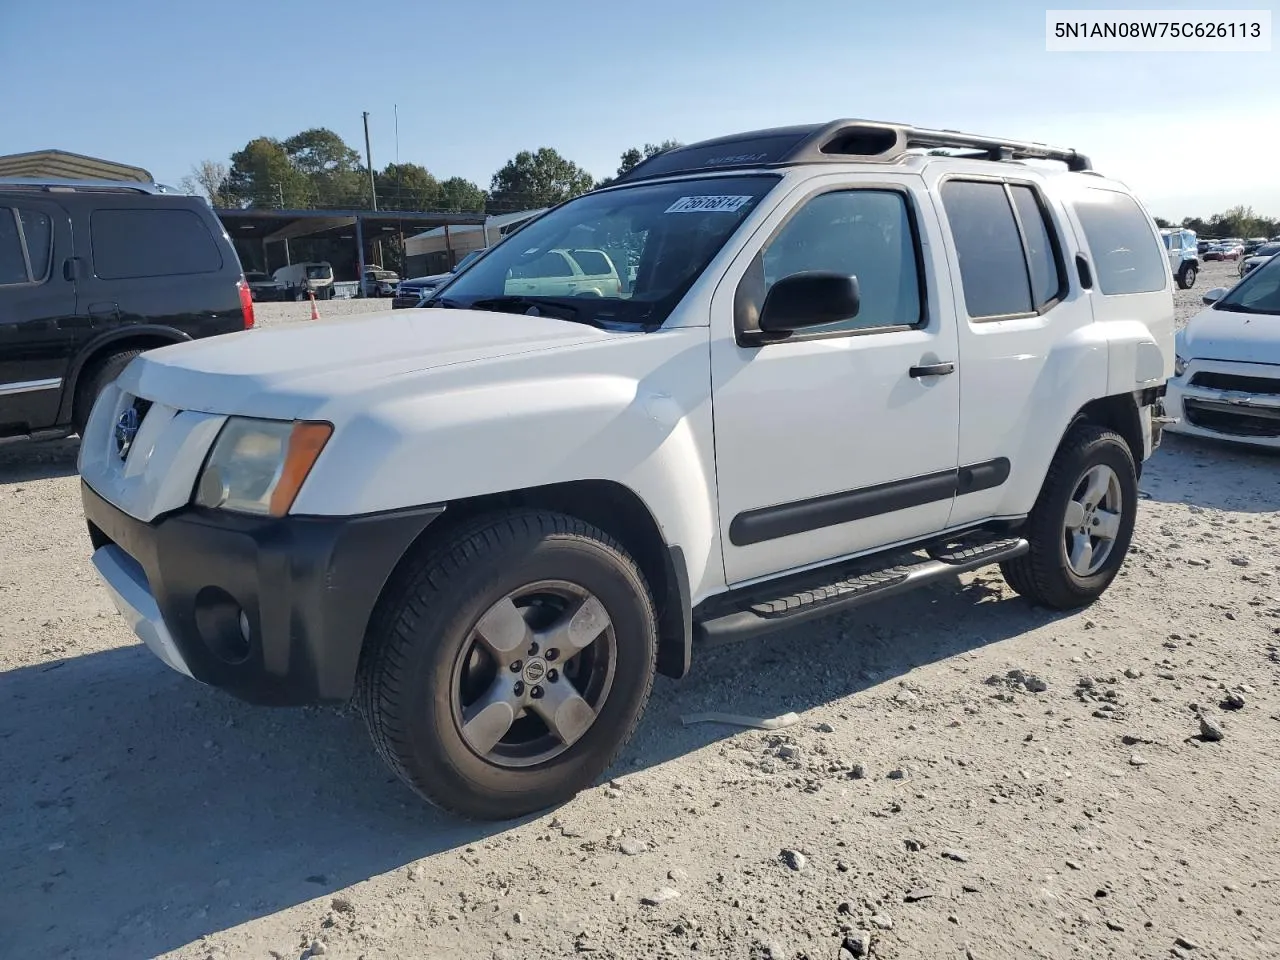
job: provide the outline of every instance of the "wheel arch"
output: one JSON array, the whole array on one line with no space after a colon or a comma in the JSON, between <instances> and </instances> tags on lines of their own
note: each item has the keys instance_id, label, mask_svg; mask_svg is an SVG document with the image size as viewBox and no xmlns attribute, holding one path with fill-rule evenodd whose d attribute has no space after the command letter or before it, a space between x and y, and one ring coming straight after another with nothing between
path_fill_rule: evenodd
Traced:
<instances>
[{"instance_id":1,"label":"wheel arch","mask_svg":"<svg viewBox=\"0 0 1280 960\"><path fill-rule=\"evenodd\" d=\"M1134 460L1136 477L1141 478L1145 461L1145 445L1141 418L1135 398L1127 393L1098 398L1087 403L1078 411L1068 424L1058 445L1059 450L1073 428L1083 421L1113 430L1124 439Z\"/></svg>"},{"instance_id":2,"label":"wheel arch","mask_svg":"<svg viewBox=\"0 0 1280 960\"><path fill-rule=\"evenodd\" d=\"M650 587L658 617L658 673L678 680L688 674L692 645L692 607L688 573L683 550L677 545L669 545L649 508L633 490L619 482L606 480L578 480L514 490L449 501L440 520L428 526L406 550L401 564L429 543L438 541L478 515L516 509L543 509L563 513L596 526L619 541L631 553Z\"/></svg>"},{"instance_id":3,"label":"wheel arch","mask_svg":"<svg viewBox=\"0 0 1280 960\"><path fill-rule=\"evenodd\" d=\"M174 328L158 325L138 325L108 333L91 341L73 359L64 382L58 417L58 423L69 423L72 417L79 385L86 376L92 376L99 366L116 353L132 349L147 350L191 340L190 336Z\"/></svg>"}]
</instances>

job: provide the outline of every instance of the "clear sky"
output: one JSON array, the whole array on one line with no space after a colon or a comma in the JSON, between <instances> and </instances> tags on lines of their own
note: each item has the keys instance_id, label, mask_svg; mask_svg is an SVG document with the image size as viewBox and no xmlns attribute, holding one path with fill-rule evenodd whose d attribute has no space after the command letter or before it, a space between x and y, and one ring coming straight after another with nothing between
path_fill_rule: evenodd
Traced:
<instances>
[{"instance_id":1,"label":"clear sky","mask_svg":"<svg viewBox=\"0 0 1280 960\"><path fill-rule=\"evenodd\" d=\"M462 175L487 188L492 173L518 150L552 146L599 177L612 174L626 147L671 138L687 141L765 126L851 117L892 120L1055 143L1091 154L1097 169L1130 183L1157 216L1207 216L1240 202L1267 216L1280 216L1280 53L1226 54L1052 54L1045 52L1045 7L1124 7L1136 4L992 2L858 2L854 0L659 0L622 4L577 0L380 0L373 2L318 0L114 0L0 1L0 153L59 148L144 166L163 182L177 183L199 159L222 160L256 136L286 137L310 126L329 126L362 151L361 111L369 111L374 166L396 159L421 163L439 177ZM1166 2L1152 9L1204 9L1212 4ZM1265 3L1237 0L1230 7L1268 9Z\"/></svg>"}]
</instances>

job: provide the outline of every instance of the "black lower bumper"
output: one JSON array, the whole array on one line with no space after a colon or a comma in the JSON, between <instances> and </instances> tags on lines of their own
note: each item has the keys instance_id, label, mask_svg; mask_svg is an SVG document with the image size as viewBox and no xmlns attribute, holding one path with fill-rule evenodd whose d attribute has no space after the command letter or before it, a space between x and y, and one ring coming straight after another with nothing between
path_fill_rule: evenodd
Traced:
<instances>
[{"instance_id":1,"label":"black lower bumper","mask_svg":"<svg viewBox=\"0 0 1280 960\"><path fill-rule=\"evenodd\" d=\"M94 550L114 544L141 566L168 631L194 678L254 703L285 705L345 701L350 697L368 620L383 586L410 544L445 508L438 506L349 518L313 517L266 518L191 508L145 523L121 512L82 482L82 499Z\"/></svg>"}]
</instances>

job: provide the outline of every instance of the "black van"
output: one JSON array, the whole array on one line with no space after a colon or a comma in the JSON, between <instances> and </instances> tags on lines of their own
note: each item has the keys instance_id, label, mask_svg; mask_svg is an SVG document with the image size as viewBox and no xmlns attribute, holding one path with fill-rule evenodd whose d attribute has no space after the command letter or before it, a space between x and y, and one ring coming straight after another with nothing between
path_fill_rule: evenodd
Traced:
<instances>
[{"instance_id":1,"label":"black van","mask_svg":"<svg viewBox=\"0 0 1280 960\"><path fill-rule=\"evenodd\" d=\"M224 229L204 199L176 194L169 188L150 184L0 178L0 443L17 438L58 438L82 430L97 394L139 353L154 347L251 328L254 322L252 298L236 253Z\"/></svg>"}]
</instances>

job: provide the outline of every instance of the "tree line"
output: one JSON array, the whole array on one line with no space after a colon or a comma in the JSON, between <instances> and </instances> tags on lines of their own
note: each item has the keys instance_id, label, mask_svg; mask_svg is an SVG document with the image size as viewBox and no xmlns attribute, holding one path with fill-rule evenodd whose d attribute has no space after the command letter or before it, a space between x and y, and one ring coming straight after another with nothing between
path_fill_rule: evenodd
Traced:
<instances>
[{"instance_id":1,"label":"tree line","mask_svg":"<svg viewBox=\"0 0 1280 960\"><path fill-rule=\"evenodd\" d=\"M189 193L205 195L215 207L286 209L365 209L371 202L369 171L358 153L336 133L323 127L308 129L285 139L258 137L230 156L229 164L207 159L197 164L181 183ZM682 144L672 139L623 151L616 176L597 181L590 173L549 147L520 151L493 175L487 190L462 177L439 179L418 163L390 163L372 175L380 210L503 213L550 206L609 183L648 158Z\"/></svg>"},{"instance_id":2,"label":"tree line","mask_svg":"<svg viewBox=\"0 0 1280 960\"><path fill-rule=\"evenodd\" d=\"M1251 238L1264 237L1268 239L1280 236L1280 219L1258 216L1250 206L1239 205L1220 213L1215 213L1207 219L1196 217L1184 218L1177 226L1194 231L1200 239ZM1172 228L1176 224L1156 216L1155 221L1160 228Z\"/></svg>"}]
</instances>

